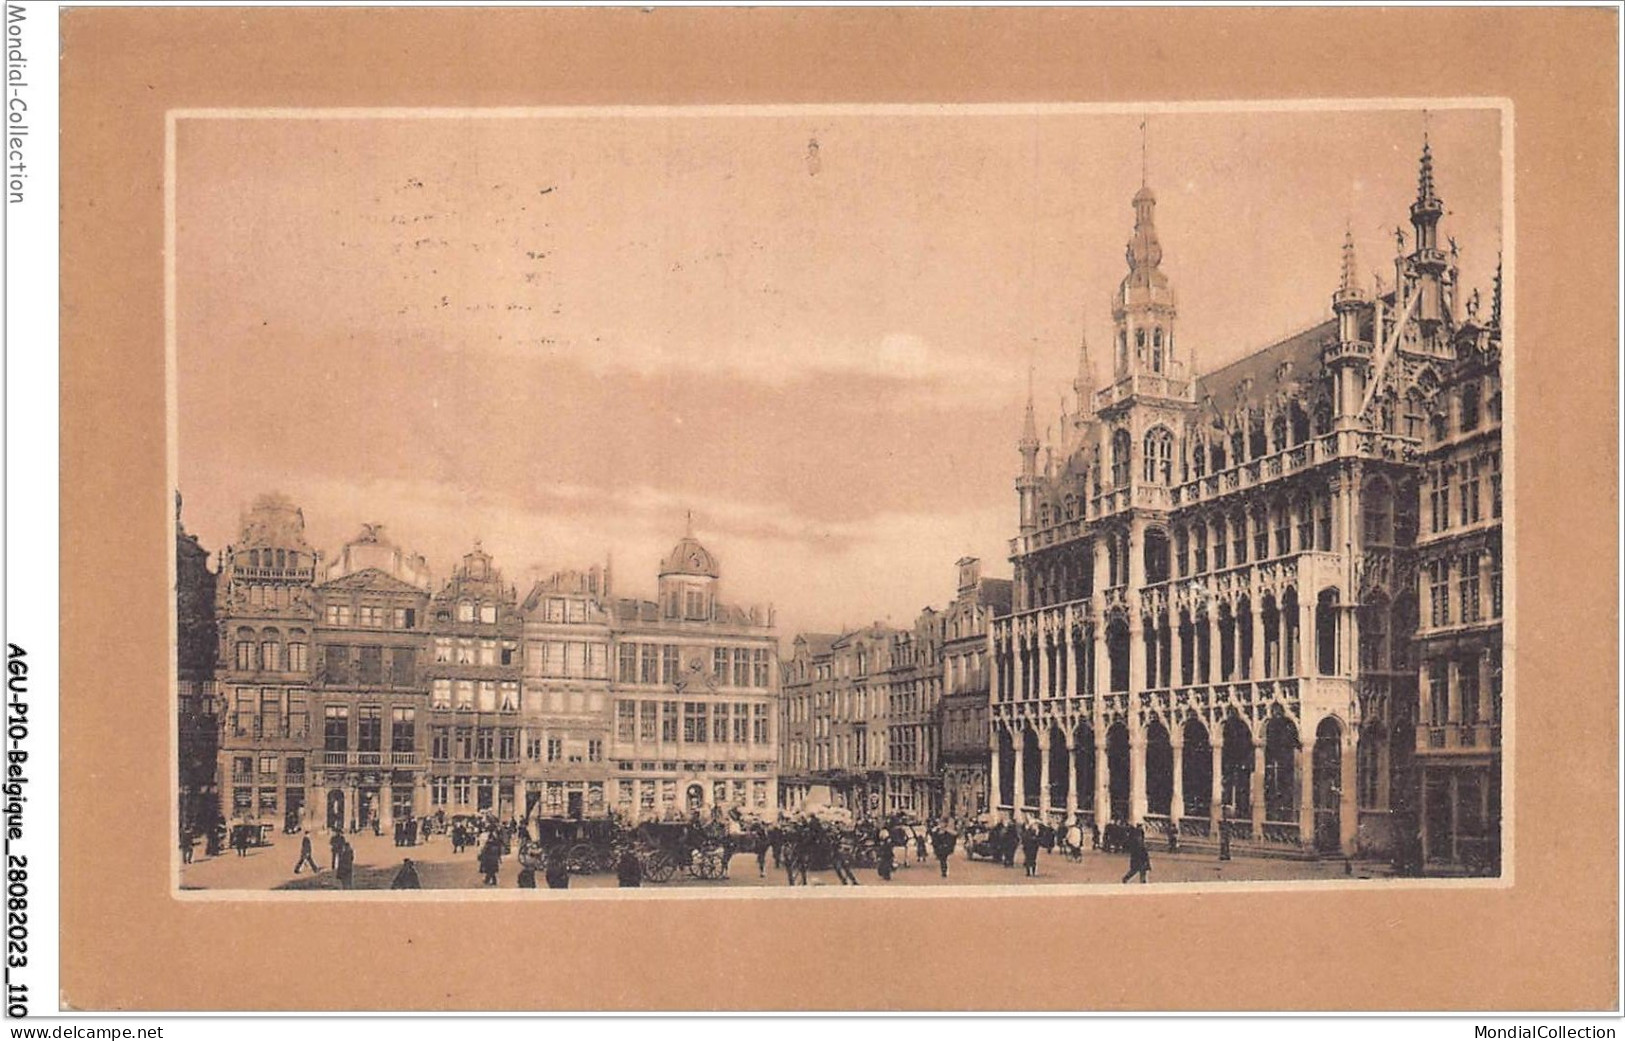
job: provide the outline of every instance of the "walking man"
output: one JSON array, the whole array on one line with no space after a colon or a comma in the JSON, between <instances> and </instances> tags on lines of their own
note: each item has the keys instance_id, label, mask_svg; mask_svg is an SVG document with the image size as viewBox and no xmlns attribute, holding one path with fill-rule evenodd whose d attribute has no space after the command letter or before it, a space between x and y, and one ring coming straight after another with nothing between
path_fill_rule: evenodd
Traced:
<instances>
[{"instance_id":1,"label":"walking man","mask_svg":"<svg viewBox=\"0 0 1625 1041\"><path fill-rule=\"evenodd\" d=\"M336 871L339 865L341 851L347 843L341 831L334 830L330 838L331 868Z\"/></svg>"},{"instance_id":2,"label":"walking man","mask_svg":"<svg viewBox=\"0 0 1625 1041\"><path fill-rule=\"evenodd\" d=\"M1021 836L1021 845L1025 875L1030 878L1036 877L1036 870L1039 850L1041 843L1041 835L1036 825L1029 825L1023 832Z\"/></svg>"},{"instance_id":3,"label":"walking man","mask_svg":"<svg viewBox=\"0 0 1625 1041\"><path fill-rule=\"evenodd\" d=\"M956 844L957 836L949 827L944 824L938 827L931 837L933 851L938 859L942 878L947 879L949 871L949 859L953 852Z\"/></svg>"},{"instance_id":4,"label":"walking man","mask_svg":"<svg viewBox=\"0 0 1625 1041\"><path fill-rule=\"evenodd\" d=\"M300 855L294 870L294 874L299 874L303 866L308 863L313 873L319 873L320 868L314 860L312 853L312 841L307 831L302 835Z\"/></svg>"},{"instance_id":5,"label":"walking man","mask_svg":"<svg viewBox=\"0 0 1625 1041\"><path fill-rule=\"evenodd\" d=\"M1121 882L1127 884L1137 873L1142 884L1147 883L1147 874L1151 867L1149 852L1145 842L1143 828L1126 829L1125 839L1129 854L1129 867Z\"/></svg>"}]
</instances>

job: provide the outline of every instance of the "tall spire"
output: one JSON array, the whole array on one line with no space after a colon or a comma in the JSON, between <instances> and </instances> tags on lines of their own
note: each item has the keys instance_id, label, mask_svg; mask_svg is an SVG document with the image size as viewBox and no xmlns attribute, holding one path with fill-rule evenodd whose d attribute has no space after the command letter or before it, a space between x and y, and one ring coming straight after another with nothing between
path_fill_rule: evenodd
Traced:
<instances>
[{"instance_id":1,"label":"tall spire","mask_svg":"<svg viewBox=\"0 0 1625 1041\"><path fill-rule=\"evenodd\" d=\"M1095 387L1093 366L1090 359L1088 342L1086 333L1080 333L1080 341L1077 374L1072 385L1077 399L1076 417L1080 422L1093 414L1093 400Z\"/></svg>"},{"instance_id":2,"label":"tall spire","mask_svg":"<svg viewBox=\"0 0 1625 1041\"><path fill-rule=\"evenodd\" d=\"M1346 293L1357 289L1356 281L1357 277L1357 263L1355 245L1352 235L1351 225L1346 228L1342 251L1340 290Z\"/></svg>"},{"instance_id":3,"label":"tall spire","mask_svg":"<svg viewBox=\"0 0 1625 1041\"><path fill-rule=\"evenodd\" d=\"M1027 445L1031 445L1035 451L1039 443L1037 438L1033 384L1033 367L1029 365L1029 385L1021 439L1018 443L1025 453Z\"/></svg>"},{"instance_id":4,"label":"tall spire","mask_svg":"<svg viewBox=\"0 0 1625 1041\"><path fill-rule=\"evenodd\" d=\"M1148 180L1147 176L1148 166L1148 117L1143 117L1140 124L1142 140L1142 188L1147 186Z\"/></svg>"},{"instance_id":5,"label":"tall spire","mask_svg":"<svg viewBox=\"0 0 1625 1041\"><path fill-rule=\"evenodd\" d=\"M1424 143L1420 161L1418 188L1418 203L1424 203L1436 200L1433 178L1433 163L1429 141L1424 134Z\"/></svg>"}]
</instances>

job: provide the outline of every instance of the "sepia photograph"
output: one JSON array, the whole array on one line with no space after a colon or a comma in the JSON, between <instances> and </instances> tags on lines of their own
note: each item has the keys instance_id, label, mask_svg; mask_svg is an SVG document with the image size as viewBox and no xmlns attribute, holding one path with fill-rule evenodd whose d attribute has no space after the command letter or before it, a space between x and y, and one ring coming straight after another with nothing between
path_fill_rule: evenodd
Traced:
<instances>
[{"instance_id":1,"label":"sepia photograph","mask_svg":"<svg viewBox=\"0 0 1625 1041\"><path fill-rule=\"evenodd\" d=\"M1512 665L1502 639L1512 606L1502 350L1511 350L1511 109L1499 99L1368 102L169 110L165 178L169 449L174 531L173 890L184 899L350 899L438 889L447 898L798 896L812 889L922 896L1187 889L1507 885L1512 875Z\"/></svg>"}]
</instances>

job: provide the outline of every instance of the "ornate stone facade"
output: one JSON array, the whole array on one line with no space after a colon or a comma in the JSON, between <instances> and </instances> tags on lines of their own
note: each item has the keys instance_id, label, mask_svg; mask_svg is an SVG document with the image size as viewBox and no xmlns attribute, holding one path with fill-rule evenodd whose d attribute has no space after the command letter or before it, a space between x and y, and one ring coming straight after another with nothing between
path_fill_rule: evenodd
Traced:
<instances>
[{"instance_id":1,"label":"ornate stone facade","mask_svg":"<svg viewBox=\"0 0 1625 1041\"><path fill-rule=\"evenodd\" d=\"M1483 324L1458 291L1455 248L1440 250L1431 152L1424 145L1417 198L1410 211L1415 247L1394 257L1394 289L1369 295L1357 280L1353 241L1345 237L1342 280L1331 298L1332 317L1223 368L1199 376L1185 338L1176 337L1177 302L1163 271L1150 188L1137 192L1128 273L1113 298L1113 381L1096 391L1086 344L1080 350L1076 411L1064 417L1060 457L1047 450L1042 468L1031 402L1020 441L1020 534L1010 543L1016 578L1013 612L993 625L995 679L989 752L994 806L1007 811L1178 828L1187 841L1216 841L1219 829L1258 848L1407 857L1416 837L1415 738L1419 481L1442 449L1437 419L1466 357L1490 359L1481 344L1498 340L1498 314Z\"/></svg>"}]
</instances>

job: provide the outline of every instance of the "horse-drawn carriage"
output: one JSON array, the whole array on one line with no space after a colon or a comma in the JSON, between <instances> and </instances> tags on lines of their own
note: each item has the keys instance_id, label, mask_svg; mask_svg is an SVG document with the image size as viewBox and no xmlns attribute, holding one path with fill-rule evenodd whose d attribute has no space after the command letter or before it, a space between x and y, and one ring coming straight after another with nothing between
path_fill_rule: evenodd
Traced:
<instances>
[{"instance_id":1,"label":"horse-drawn carriage","mask_svg":"<svg viewBox=\"0 0 1625 1041\"><path fill-rule=\"evenodd\" d=\"M562 818L542 817L527 822L531 833L536 838L532 846L550 856L562 850L571 874L588 874L613 870L616 864L619 846L624 838L623 830L614 818Z\"/></svg>"},{"instance_id":2,"label":"horse-drawn carriage","mask_svg":"<svg viewBox=\"0 0 1625 1041\"><path fill-rule=\"evenodd\" d=\"M668 881L680 870L695 878L710 880L725 879L734 849L725 830L704 827L689 821L649 821L640 825L633 833L646 878L659 884Z\"/></svg>"}]
</instances>

